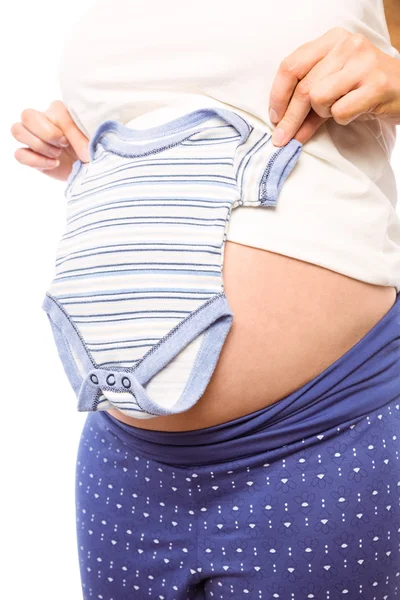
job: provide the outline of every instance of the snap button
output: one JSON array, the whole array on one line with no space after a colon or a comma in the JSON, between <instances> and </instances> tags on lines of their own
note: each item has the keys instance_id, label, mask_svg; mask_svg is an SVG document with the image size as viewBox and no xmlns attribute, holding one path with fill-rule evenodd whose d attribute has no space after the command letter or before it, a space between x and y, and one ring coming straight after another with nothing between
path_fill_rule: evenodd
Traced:
<instances>
[{"instance_id":1,"label":"snap button","mask_svg":"<svg viewBox=\"0 0 400 600\"><path fill-rule=\"evenodd\" d=\"M123 377L122 380L122 385L126 388L130 388L131 384L131 382L129 378L127 377Z\"/></svg>"},{"instance_id":2,"label":"snap button","mask_svg":"<svg viewBox=\"0 0 400 600\"><path fill-rule=\"evenodd\" d=\"M98 377L94 374L93 373L90 377L91 381L95 384L97 385L99 382Z\"/></svg>"},{"instance_id":3,"label":"snap button","mask_svg":"<svg viewBox=\"0 0 400 600\"><path fill-rule=\"evenodd\" d=\"M107 384L110 385L114 385L115 383L115 376L113 374L109 374L106 379Z\"/></svg>"}]
</instances>

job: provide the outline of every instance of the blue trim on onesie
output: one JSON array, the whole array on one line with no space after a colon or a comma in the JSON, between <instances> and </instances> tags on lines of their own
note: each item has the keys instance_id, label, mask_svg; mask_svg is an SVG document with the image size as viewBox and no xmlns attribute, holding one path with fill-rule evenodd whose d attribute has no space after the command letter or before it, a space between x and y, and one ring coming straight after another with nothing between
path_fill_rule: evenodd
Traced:
<instances>
[{"instance_id":1,"label":"blue trim on onesie","mask_svg":"<svg viewBox=\"0 0 400 600\"><path fill-rule=\"evenodd\" d=\"M72 165L71 171L68 177L66 182L66 186L64 191L64 195L66 196L68 191L78 174L80 170L84 163L79 159L77 159Z\"/></svg>"},{"instance_id":2,"label":"blue trim on onesie","mask_svg":"<svg viewBox=\"0 0 400 600\"><path fill-rule=\"evenodd\" d=\"M245 141L253 128L239 115L225 109L199 109L157 126L143 130L139 130L128 127L116 120L108 120L100 124L90 140L89 147L90 157L93 161L97 144L100 143L107 150L123 156L131 157L145 154L150 152L159 151L171 144L175 145L194 133L191 129L218 115L236 128L241 136L241 144ZM147 143L134 145L133 141L154 140ZM114 132L118 137L106 138L105 135ZM172 136L167 145L164 138L168 136Z\"/></svg>"},{"instance_id":3,"label":"blue trim on onesie","mask_svg":"<svg viewBox=\"0 0 400 600\"><path fill-rule=\"evenodd\" d=\"M146 353L134 368L125 368L115 367L111 369L103 369L93 361L82 339L66 313L54 297L47 293L42 306L52 323L55 341L66 373L78 397L78 411L95 411L103 389L118 392L132 392L132 405L130 409L124 400L123 409L147 413L156 416L174 414L185 411L196 403L204 391L216 366L220 352L233 321L233 315L224 292L213 296L185 318ZM204 332L205 334L189 378L181 395L173 408L164 408L153 401L148 395L144 387L150 380L191 342ZM87 373L83 380L70 349L71 345ZM109 385L107 381L111 374L114 378L115 384ZM113 404L118 408L117 399Z\"/></svg>"},{"instance_id":4,"label":"blue trim on onesie","mask_svg":"<svg viewBox=\"0 0 400 600\"><path fill-rule=\"evenodd\" d=\"M286 145L277 149L268 162L260 183L260 194L259 198L263 206L276 206L281 189L285 181L296 164L302 151L303 144L293 138Z\"/></svg>"},{"instance_id":5,"label":"blue trim on onesie","mask_svg":"<svg viewBox=\"0 0 400 600\"><path fill-rule=\"evenodd\" d=\"M128 127L116 120L108 120L100 124L89 142L89 148L90 160L94 160L98 144L101 144L106 151L128 158L156 153L178 144L195 134L197 126L219 115L228 123L234 126L240 135L239 145L245 142L254 128L240 116L232 111L220 108L209 108L207 109L198 109L160 125L142 130L135 129ZM261 206L270 207L276 206L279 194L284 182L294 167L301 153L303 144L293 138L286 145L277 149L269 160L261 181L259 198ZM146 143L134 144L135 141L152 140Z\"/></svg>"},{"instance_id":6,"label":"blue trim on onesie","mask_svg":"<svg viewBox=\"0 0 400 600\"><path fill-rule=\"evenodd\" d=\"M78 395L82 384L83 380L75 364L71 351L70 345L69 345L65 336L60 328L59 328L48 314L48 316L58 351L61 361L75 393Z\"/></svg>"},{"instance_id":7,"label":"blue trim on onesie","mask_svg":"<svg viewBox=\"0 0 400 600\"><path fill-rule=\"evenodd\" d=\"M80 335L65 311L56 298L47 293L46 294L41 307L47 313L52 329L57 349L67 375L76 394L78 394L83 381L82 377L71 352L71 345L82 363L83 368L87 371L91 370L95 364Z\"/></svg>"}]
</instances>

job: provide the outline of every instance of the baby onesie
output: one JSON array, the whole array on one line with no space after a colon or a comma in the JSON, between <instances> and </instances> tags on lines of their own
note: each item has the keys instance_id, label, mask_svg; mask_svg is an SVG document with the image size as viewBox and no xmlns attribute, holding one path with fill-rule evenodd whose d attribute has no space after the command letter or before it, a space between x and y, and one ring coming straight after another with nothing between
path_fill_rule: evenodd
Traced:
<instances>
[{"instance_id":1,"label":"baby onesie","mask_svg":"<svg viewBox=\"0 0 400 600\"><path fill-rule=\"evenodd\" d=\"M65 371L77 397L78 411L95 411L115 408L132 417L149 418L186 411L196 403L208 385L233 320L233 315L224 291L223 274L224 248L231 210L242 205L274 210L283 184L301 156L302 144L293 139L280 149L272 146L271 133L258 130L235 112L221 108L208 108L192 111L162 125L142 130L131 129L115 119L102 122L89 141L90 163L75 162L65 189L67 204L66 227L57 249L54 277L46 293L43 303Z\"/></svg>"}]
</instances>

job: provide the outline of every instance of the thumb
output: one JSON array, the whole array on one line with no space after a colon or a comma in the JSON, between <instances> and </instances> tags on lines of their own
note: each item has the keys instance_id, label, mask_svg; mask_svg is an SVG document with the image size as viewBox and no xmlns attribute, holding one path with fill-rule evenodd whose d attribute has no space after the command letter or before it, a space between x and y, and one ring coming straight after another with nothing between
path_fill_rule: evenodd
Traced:
<instances>
[{"instance_id":1,"label":"thumb","mask_svg":"<svg viewBox=\"0 0 400 600\"><path fill-rule=\"evenodd\" d=\"M58 99L50 104L49 108L44 113L49 120L61 129L77 156L82 162L86 163L90 161L89 150L88 148L89 140L81 131L73 120L69 112L63 102Z\"/></svg>"}]
</instances>

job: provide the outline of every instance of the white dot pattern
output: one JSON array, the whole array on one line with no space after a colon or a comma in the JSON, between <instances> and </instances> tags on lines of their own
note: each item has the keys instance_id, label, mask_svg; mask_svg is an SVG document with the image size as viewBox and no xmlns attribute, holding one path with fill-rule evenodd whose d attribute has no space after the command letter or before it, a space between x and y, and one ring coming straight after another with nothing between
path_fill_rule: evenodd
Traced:
<instances>
[{"instance_id":1,"label":"white dot pattern","mask_svg":"<svg viewBox=\"0 0 400 600\"><path fill-rule=\"evenodd\" d=\"M78 449L76 475L76 514L79 561L84 600L158 599L163 600L237 599L260 600L393 600L400 597L400 404L394 401L364 417L282 447L278 452L262 452L245 458L205 466L179 467L150 458L127 445L108 428L101 427L99 412L88 413Z\"/></svg>"}]
</instances>

